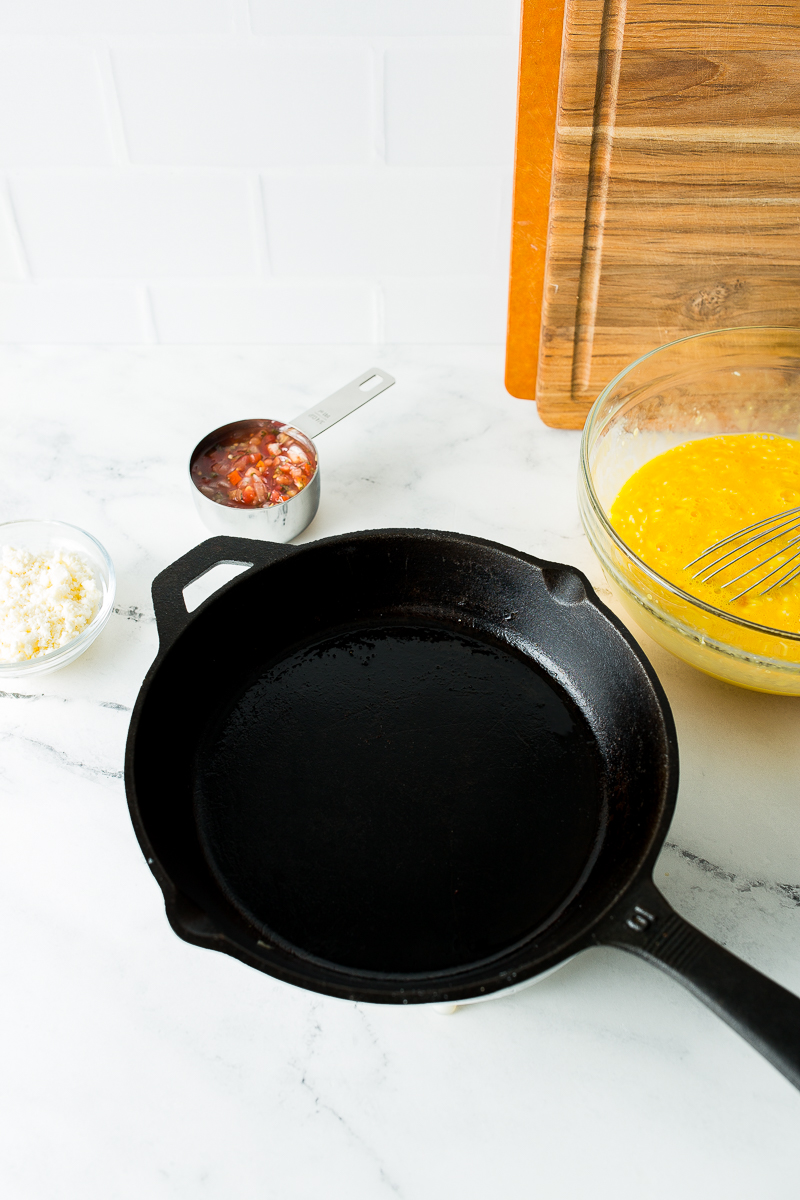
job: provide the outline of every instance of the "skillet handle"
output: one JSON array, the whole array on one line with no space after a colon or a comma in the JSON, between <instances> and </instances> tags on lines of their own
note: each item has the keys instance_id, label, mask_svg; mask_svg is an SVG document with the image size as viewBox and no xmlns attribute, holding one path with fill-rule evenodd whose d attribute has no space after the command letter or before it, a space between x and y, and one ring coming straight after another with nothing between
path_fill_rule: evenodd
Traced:
<instances>
[{"instance_id":1,"label":"skillet handle","mask_svg":"<svg viewBox=\"0 0 800 1200\"><path fill-rule=\"evenodd\" d=\"M698 930L674 911L651 880L647 880L621 902L595 933L594 939L599 944L615 946L633 953L657 966L682 983L766 1058L796 1087L800 1088L800 998L768 978Z\"/></svg>"},{"instance_id":2,"label":"skillet handle","mask_svg":"<svg viewBox=\"0 0 800 1200\"><path fill-rule=\"evenodd\" d=\"M195 547L162 571L153 581L151 589L159 637L159 654L163 653L176 639L190 621L183 595L183 590L213 567L223 564L251 564L254 568L269 565L294 553L297 548L283 544L228 536L215 536Z\"/></svg>"}]
</instances>

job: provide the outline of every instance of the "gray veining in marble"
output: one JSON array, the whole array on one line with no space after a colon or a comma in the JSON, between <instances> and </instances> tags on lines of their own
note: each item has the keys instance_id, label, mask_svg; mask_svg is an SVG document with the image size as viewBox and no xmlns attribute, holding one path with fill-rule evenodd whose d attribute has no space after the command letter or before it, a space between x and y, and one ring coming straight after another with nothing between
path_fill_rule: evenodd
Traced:
<instances>
[{"instance_id":1,"label":"gray veining in marble","mask_svg":"<svg viewBox=\"0 0 800 1200\"><path fill-rule=\"evenodd\" d=\"M532 989L444 1017L425 1009L354 1005L294 990L225 957L188 946L173 936L127 817L121 769L129 712L158 642L148 586L158 570L205 537L186 489L186 455L204 431L240 416L291 417L375 361L397 376L397 386L321 437L324 505L301 541L364 527L412 525L470 532L583 568L607 599L607 589L581 532L574 496L579 436L543 428L533 408L505 394L499 348L168 348L136 349L4 349L0 358L4 469L0 475L2 519L52 515L85 527L107 545L120 577L117 604L107 630L82 658L61 672L0 693L0 944L3 962L0 1187L9 1200L451 1200L511 1193L552 1200L654 1200L796 1194L799 1095L765 1062L679 986L632 957L610 950L587 952ZM692 671L641 636L673 704L681 744L682 778L677 814L657 868L657 880L681 914L800 994L800 701L740 691Z\"/></svg>"}]
</instances>

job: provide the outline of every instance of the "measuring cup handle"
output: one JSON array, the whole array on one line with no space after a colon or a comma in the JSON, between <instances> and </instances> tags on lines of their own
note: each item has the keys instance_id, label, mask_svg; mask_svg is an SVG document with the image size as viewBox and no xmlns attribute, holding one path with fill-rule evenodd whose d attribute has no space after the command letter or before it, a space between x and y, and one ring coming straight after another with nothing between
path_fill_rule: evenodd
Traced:
<instances>
[{"instance_id":1,"label":"measuring cup handle","mask_svg":"<svg viewBox=\"0 0 800 1200\"><path fill-rule=\"evenodd\" d=\"M207 540L190 550L155 577L152 584L152 595L159 637L159 654L163 653L175 640L188 623L190 618L183 596L184 589L219 564L246 564L252 568L268 565L296 552L296 548L284 544L227 536L217 536ZM224 591L231 584L225 584L218 591ZM241 576L230 582L237 582Z\"/></svg>"},{"instance_id":2,"label":"measuring cup handle","mask_svg":"<svg viewBox=\"0 0 800 1200\"><path fill-rule=\"evenodd\" d=\"M765 1057L796 1087L800 1089L800 998L768 978L698 930L674 911L652 882L648 880L624 898L595 934L596 943L619 947L649 961L682 983Z\"/></svg>"},{"instance_id":3,"label":"measuring cup handle","mask_svg":"<svg viewBox=\"0 0 800 1200\"><path fill-rule=\"evenodd\" d=\"M288 424L313 438L333 425L394 384L395 380L389 373L380 368L371 368L318 404L306 410Z\"/></svg>"}]
</instances>

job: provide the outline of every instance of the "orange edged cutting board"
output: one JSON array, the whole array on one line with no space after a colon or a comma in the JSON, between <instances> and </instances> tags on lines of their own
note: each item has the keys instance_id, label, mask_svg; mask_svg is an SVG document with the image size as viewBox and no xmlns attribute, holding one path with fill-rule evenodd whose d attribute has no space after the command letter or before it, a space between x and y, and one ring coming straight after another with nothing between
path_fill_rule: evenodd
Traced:
<instances>
[{"instance_id":1,"label":"orange edged cutting board","mask_svg":"<svg viewBox=\"0 0 800 1200\"><path fill-rule=\"evenodd\" d=\"M566 0L555 118L552 114L558 19L555 6L525 0L523 25L506 387L516 396L536 399L541 417L550 425L579 429L598 391L621 369L644 352L673 339L715 328L753 324L800 325L800 3L736 0ZM551 182L546 252L542 245L546 178Z\"/></svg>"},{"instance_id":2,"label":"orange edged cutting board","mask_svg":"<svg viewBox=\"0 0 800 1200\"><path fill-rule=\"evenodd\" d=\"M523 0L522 10L511 259L506 369L506 387L514 397L534 400L539 347L555 134L564 19L565 0Z\"/></svg>"}]
</instances>

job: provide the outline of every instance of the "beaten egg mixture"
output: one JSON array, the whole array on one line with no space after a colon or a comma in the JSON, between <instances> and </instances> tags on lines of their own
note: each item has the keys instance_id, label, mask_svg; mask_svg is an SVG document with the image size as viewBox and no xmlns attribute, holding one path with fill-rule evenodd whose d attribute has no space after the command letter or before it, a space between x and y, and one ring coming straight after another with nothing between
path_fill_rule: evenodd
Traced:
<instances>
[{"instance_id":1,"label":"beaten egg mixture","mask_svg":"<svg viewBox=\"0 0 800 1200\"><path fill-rule=\"evenodd\" d=\"M622 487L609 512L611 524L637 556L666 579L697 598L759 624L800 633L800 577L761 596L758 588L732 602L728 600L759 576L746 576L736 587L725 589L721 585L745 569L745 560L706 583L691 577L702 563L686 571L685 566L711 544L754 522L800 504L800 440L764 433L711 436L684 443L657 456L640 467ZM762 575L778 564L777 559L761 570Z\"/></svg>"}]
</instances>

